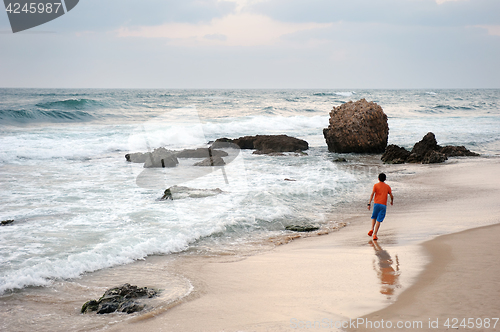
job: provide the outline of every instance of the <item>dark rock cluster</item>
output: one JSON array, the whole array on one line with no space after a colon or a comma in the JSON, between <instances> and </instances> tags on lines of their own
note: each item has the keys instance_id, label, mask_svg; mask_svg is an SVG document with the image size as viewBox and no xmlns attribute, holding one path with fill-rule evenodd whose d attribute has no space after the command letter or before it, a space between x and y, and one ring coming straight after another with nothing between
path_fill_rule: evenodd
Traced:
<instances>
[{"instance_id":1,"label":"dark rock cluster","mask_svg":"<svg viewBox=\"0 0 500 332\"><path fill-rule=\"evenodd\" d=\"M157 295L157 291L146 287L140 288L127 284L121 286L107 290L100 299L87 301L81 308L81 313L95 312L98 314L105 314L115 312L124 312L129 314L135 312L142 311L146 306L134 300L137 299L146 297L151 298Z\"/></svg>"},{"instance_id":2,"label":"dark rock cluster","mask_svg":"<svg viewBox=\"0 0 500 332\"><path fill-rule=\"evenodd\" d=\"M448 146L442 147L438 145L435 135L431 132L428 132L422 139L422 140L416 143L411 151L406 150L405 148L394 145L389 145L381 158L383 162L391 164L399 164L407 162L412 163L420 163L424 164L439 163L446 161L448 157L465 156L479 156L479 154L470 151L463 146Z\"/></svg>"},{"instance_id":3,"label":"dark rock cluster","mask_svg":"<svg viewBox=\"0 0 500 332\"><path fill-rule=\"evenodd\" d=\"M378 104L361 99L355 102L350 101L333 109L330 113L329 126L322 131L330 152L343 153L383 153L387 145L389 129L386 115Z\"/></svg>"},{"instance_id":4,"label":"dark rock cluster","mask_svg":"<svg viewBox=\"0 0 500 332\"><path fill-rule=\"evenodd\" d=\"M235 139L223 138L218 139L212 144L212 148L236 147L242 149L255 149L254 154L278 154L284 152L301 152L308 149L309 147L308 143L304 140L284 135L257 135L255 136L246 136Z\"/></svg>"}]
</instances>

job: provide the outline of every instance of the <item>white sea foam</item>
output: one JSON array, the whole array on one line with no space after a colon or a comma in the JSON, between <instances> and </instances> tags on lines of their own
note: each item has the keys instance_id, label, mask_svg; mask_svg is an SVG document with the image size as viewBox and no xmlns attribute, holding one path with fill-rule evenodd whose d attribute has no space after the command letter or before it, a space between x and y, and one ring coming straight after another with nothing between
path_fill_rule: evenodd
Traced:
<instances>
[{"instance_id":1,"label":"white sea foam","mask_svg":"<svg viewBox=\"0 0 500 332\"><path fill-rule=\"evenodd\" d=\"M177 149L190 148L204 146L210 140L214 140L221 137L235 138L246 135L269 134L280 134L294 132L300 132L308 134L308 130L321 131L324 126L328 124L328 116L291 116L287 117L283 116L253 116L237 118L226 118L202 122L198 119L194 117L193 122L172 122L164 121L160 118L137 127L129 138L129 151L147 151L161 146L165 146L171 149Z\"/></svg>"},{"instance_id":2,"label":"white sea foam","mask_svg":"<svg viewBox=\"0 0 500 332\"><path fill-rule=\"evenodd\" d=\"M353 95L354 94L356 93L353 91L349 91L347 92L335 92L336 95L345 97L349 97Z\"/></svg>"}]
</instances>

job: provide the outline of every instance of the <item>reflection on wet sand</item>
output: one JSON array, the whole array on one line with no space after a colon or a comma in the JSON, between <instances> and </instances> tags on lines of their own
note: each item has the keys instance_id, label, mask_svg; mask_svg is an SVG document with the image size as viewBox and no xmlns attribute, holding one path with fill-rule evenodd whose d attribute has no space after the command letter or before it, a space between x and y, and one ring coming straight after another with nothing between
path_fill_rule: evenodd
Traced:
<instances>
[{"instance_id":1,"label":"reflection on wet sand","mask_svg":"<svg viewBox=\"0 0 500 332\"><path fill-rule=\"evenodd\" d=\"M393 295L395 288L399 287L399 281L398 279L400 274L399 267L399 262L397 254L395 257L395 265L393 268L394 262L390 255L387 251L382 249L380 245L375 241L371 241L370 243L373 248L378 259L378 265L374 262L374 269L380 279L381 283L381 288L380 292L385 295L389 297Z\"/></svg>"}]
</instances>

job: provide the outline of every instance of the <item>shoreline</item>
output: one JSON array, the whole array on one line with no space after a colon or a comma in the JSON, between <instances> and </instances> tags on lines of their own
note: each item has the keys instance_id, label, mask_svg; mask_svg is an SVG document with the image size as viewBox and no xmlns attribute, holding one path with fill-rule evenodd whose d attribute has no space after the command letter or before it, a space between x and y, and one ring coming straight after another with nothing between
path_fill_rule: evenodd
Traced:
<instances>
[{"instance_id":1,"label":"shoreline","mask_svg":"<svg viewBox=\"0 0 500 332\"><path fill-rule=\"evenodd\" d=\"M394 327L398 324L406 324L405 330L414 331L430 329L435 330L442 330L464 328L461 324L465 324L469 330L480 329L489 321L491 326L485 330L499 330L500 326L498 322L500 306L497 299L500 288L497 277L500 273L500 267L496 264L498 260L496 255L500 250L500 224L470 229L456 233L441 236L424 243L423 246L428 254L432 257L430 262L414 284L401 294L396 302L383 309L361 317L360 323L357 328L346 329L346 331L370 331L376 328L376 324L384 324L385 328L389 328L388 324ZM474 246L463 245L473 242Z\"/></svg>"},{"instance_id":2,"label":"shoreline","mask_svg":"<svg viewBox=\"0 0 500 332\"><path fill-rule=\"evenodd\" d=\"M378 244L374 244L365 234L367 216L353 216L349 226L341 231L318 237L309 237L278 247L273 250L234 261L208 262L201 257L177 259L173 270L192 281L195 291L178 305L158 314L144 315L110 327L109 331L135 331L142 328L153 331L175 331L180 329L188 331L290 331L299 328L298 322L311 322L343 320L361 317L374 317L387 308L396 306L421 279L430 266L421 244L438 236L470 229L470 220L479 221L474 228L500 222L500 208L495 205L500 197L495 172L500 164L498 158L458 159L442 165L421 167L412 176L412 170L416 165L390 166L390 172L410 172L392 185L397 188L394 209L389 209L387 221L381 229ZM339 330L325 326L322 330Z\"/></svg>"}]
</instances>

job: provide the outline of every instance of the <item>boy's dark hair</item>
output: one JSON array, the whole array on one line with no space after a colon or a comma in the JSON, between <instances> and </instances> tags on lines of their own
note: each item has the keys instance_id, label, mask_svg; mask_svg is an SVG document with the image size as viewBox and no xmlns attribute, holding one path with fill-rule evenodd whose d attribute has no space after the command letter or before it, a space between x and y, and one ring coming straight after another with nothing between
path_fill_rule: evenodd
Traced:
<instances>
[{"instance_id":1,"label":"boy's dark hair","mask_svg":"<svg viewBox=\"0 0 500 332\"><path fill-rule=\"evenodd\" d=\"M385 182L386 178L386 175L384 173L380 173L378 177L379 181L384 182Z\"/></svg>"}]
</instances>

